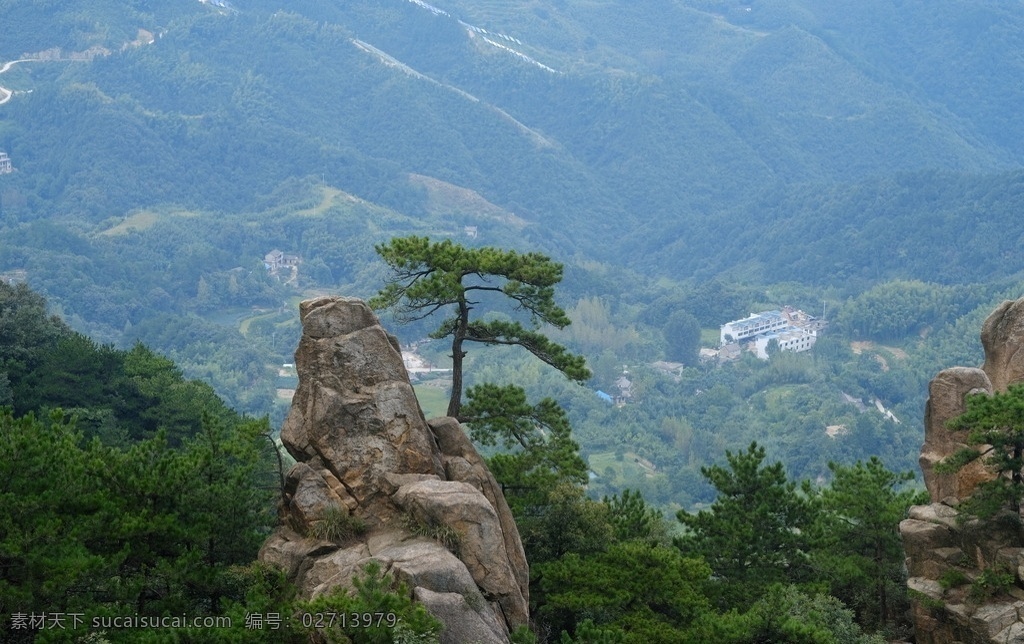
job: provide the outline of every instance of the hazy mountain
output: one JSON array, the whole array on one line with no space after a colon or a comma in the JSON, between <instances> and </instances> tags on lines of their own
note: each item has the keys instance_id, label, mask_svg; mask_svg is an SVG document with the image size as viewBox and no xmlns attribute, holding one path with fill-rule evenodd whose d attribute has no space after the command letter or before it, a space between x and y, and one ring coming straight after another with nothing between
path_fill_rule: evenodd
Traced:
<instances>
[{"instance_id":1,"label":"hazy mountain","mask_svg":"<svg viewBox=\"0 0 1024 644\"><path fill-rule=\"evenodd\" d=\"M976 332L996 302L1021 295L1024 239L1023 4L991 1L949 3L671 0L620 1L304 0L35 2L0 0L0 125L0 150L9 154L16 172L0 175L0 280L27 280L75 330L124 348L139 340L174 359L189 377L204 379L233 408L282 420L296 376L286 368L299 337L296 302L315 293L370 296L386 279L373 245L406 233L546 252L567 266L558 294L574 323L556 339L586 356L595 377L582 388L502 354L473 354L470 378L499 382L515 373L534 398L553 395L565 406L593 470L595 495L637 488L654 503L691 505L711 498L700 467L756 440L798 477L829 477L828 462L881 456L888 467L906 470L917 463L926 384L940 368L982 360ZM651 367L668 357L683 318L703 327L686 345L714 346L719 324L788 303L833 322L812 352L763 363L752 358L725 366ZM297 270L270 273L261 261L272 249L302 257ZM405 341L423 339L437 324L431 320L395 329ZM594 396L597 389L629 398L621 410ZM423 345L424 358L439 365L447 360L445 349Z\"/></svg>"},{"instance_id":2,"label":"hazy mountain","mask_svg":"<svg viewBox=\"0 0 1024 644\"><path fill-rule=\"evenodd\" d=\"M5 179L7 217L20 221L41 216L98 221L141 207L172 203L200 210L251 210L290 177L319 177L328 184L414 216L425 212L425 194L411 173L469 189L528 223L524 234L563 256L579 252L626 264L658 246L658 261L639 264L651 272L667 266L675 278L738 245L766 264L774 247L801 241L802 222L837 209L814 201L884 187L874 178L919 171L945 171L959 184L977 185L970 177L1016 169L1024 155L1020 75L1024 6L999 2L957 2L937 6L873 1L824 6L811 1L737 2L438 2L430 5L406 0L277 3L117 2L108 0L76 3L0 2L0 23L6 26L0 53L6 60L59 47L65 54L99 46L110 51L87 62L34 61L18 64L0 78L0 85L22 92L0 108L0 148L10 153L19 172ZM845 222L818 226L816 244L861 224L856 208L842 210ZM950 182L929 174L900 184L914 202L916 189ZM981 183L1014 186L1020 177L1005 174ZM970 216L1010 211L1000 202ZM863 243L853 249L871 258L879 249ZM862 182L863 188L800 188ZM732 268L712 261L714 272Z\"/></svg>"}]
</instances>

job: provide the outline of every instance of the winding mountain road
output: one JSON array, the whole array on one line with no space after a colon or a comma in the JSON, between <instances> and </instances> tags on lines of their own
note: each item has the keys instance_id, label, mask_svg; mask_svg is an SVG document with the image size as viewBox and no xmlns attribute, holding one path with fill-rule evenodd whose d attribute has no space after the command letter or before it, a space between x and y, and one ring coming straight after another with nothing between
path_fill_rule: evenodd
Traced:
<instances>
[{"instance_id":1,"label":"winding mountain road","mask_svg":"<svg viewBox=\"0 0 1024 644\"><path fill-rule=\"evenodd\" d=\"M13 95L14 91L1 86L0 87L0 105L1 105L9 101ZM28 62L33 59L20 59L18 60L9 61L0 66L0 74L7 72L15 63Z\"/></svg>"}]
</instances>

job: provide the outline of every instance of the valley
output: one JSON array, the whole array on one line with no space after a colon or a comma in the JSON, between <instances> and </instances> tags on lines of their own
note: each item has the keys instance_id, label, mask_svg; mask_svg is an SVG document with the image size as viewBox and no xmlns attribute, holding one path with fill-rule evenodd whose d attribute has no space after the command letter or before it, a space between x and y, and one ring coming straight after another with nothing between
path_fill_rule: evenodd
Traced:
<instances>
[{"instance_id":1,"label":"valley","mask_svg":"<svg viewBox=\"0 0 1024 644\"><path fill-rule=\"evenodd\" d=\"M896 642L911 636L903 554L895 527L921 498L920 458L929 383L940 370L984 361L979 332L992 309L1024 293L1024 58L1024 5L987 0L952 0L946 3L682 0L674 1L318 0L166 3L86 0L70 4L16 1L0 4L0 408L13 492L1 505L12 531L0 535L0 610L15 613L30 599L73 610L110 598L102 609L240 615L296 608L285 582L251 563L272 529L328 538L320 557L367 536L366 548L385 548L376 520L351 514L364 503L333 473L306 477L334 504L328 517L291 503L281 431L298 383L299 302L326 294L372 299L393 276L379 249L395 239L419 235L478 261L486 249L510 250L559 265L550 294L572 323L542 325L534 331L585 360L591 375L578 381L513 346L476 346L464 356L464 385L518 410L515 423L467 427L515 519L529 563L530 629L502 636L518 643L566 641L790 641ZM430 338L456 308L457 297L424 316L380 309L382 327L398 338L424 416L445 414L452 380L452 342ZM467 306L491 329L528 328L532 317L489 288L505 282L490 264ZM753 312L809 312L829 326L752 341L757 353L738 347L738 328ZM385 517L442 559L458 558L457 529L410 513ZM367 584L426 632L406 593L367 576ZM493 597L468 584L454 602L475 612ZM997 574L947 581L1001 589ZM294 524L276 527L278 500L288 506ZM67 407L75 422L48 416L53 407ZM285 641L252 628L251 641Z\"/></svg>"},{"instance_id":2,"label":"valley","mask_svg":"<svg viewBox=\"0 0 1024 644\"><path fill-rule=\"evenodd\" d=\"M595 378L577 390L489 353L467 373L474 381L501 380L514 373L533 393L554 392L566 404L585 453L603 465L610 454L631 453L655 466L642 474L608 463L615 476L594 479L594 495L636 487L664 507L689 507L709 500L697 472L723 451L757 438L798 477L826 477L828 460L854 461L885 443L888 467L913 468L928 376L946 364L978 362L981 348L962 331L1021 284L1021 158L950 96L913 83L861 45L879 40L879 25L805 3L742 6L699 0L661 7L654 21L639 6L582 4L521 11L488 3L384 3L355 3L347 13L316 2L298 2L287 12L257 1L228 12L207 4L107 14L109 33L57 34L13 10L5 18L27 29L1 53L11 71L24 51L107 51L76 65L26 67L20 85L33 91L3 103L0 143L18 171L0 178L0 272L38 287L73 326L119 347L141 340L176 359L189 376L205 378L232 406L282 422L285 406L276 381L298 338L297 301L330 291L369 298L383 280L374 245L404 234L426 234L471 245L535 249L567 264L563 295L574 325L554 336L587 357ZM711 368L697 361L699 349L716 349L719 324L782 301L818 311L823 300L835 324L822 344L803 356ZM1010 107L1017 99L997 69L978 74L947 68L953 80ZM974 33L968 24L934 51L914 32L921 72ZM593 391L612 391L626 370L633 385L631 401L608 409ZM260 260L274 247L301 259L301 266L271 275ZM422 340L428 327L387 322L407 343ZM1024 18L986 6L980 14L1013 26ZM649 365L667 360L684 366L671 378ZM892 43L893 59L911 56L904 45ZM842 396L868 401L862 414ZM684 326L668 322L673 314L691 316ZM905 19L890 26L913 32ZM427 357L440 367L444 352Z\"/></svg>"}]
</instances>

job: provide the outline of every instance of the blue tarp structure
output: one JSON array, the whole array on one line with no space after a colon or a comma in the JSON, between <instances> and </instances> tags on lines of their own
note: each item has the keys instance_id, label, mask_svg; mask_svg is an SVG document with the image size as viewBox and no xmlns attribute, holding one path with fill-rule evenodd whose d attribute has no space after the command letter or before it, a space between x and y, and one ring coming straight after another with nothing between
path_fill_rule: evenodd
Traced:
<instances>
[{"instance_id":1,"label":"blue tarp structure","mask_svg":"<svg viewBox=\"0 0 1024 644\"><path fill-rule=\"evenodd\" d=\"M614 403L612 396L602 391L598 390L596 393L599 398L606 402L610 403Z\"/></svg>"}]
</instances>

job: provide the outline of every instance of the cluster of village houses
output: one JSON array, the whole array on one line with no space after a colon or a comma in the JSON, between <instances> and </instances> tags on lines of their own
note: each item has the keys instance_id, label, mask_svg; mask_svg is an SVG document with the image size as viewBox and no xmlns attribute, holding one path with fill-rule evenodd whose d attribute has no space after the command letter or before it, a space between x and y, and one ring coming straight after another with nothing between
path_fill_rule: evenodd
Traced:
<instances>
[{"instance_id":1,"label":"cluster of village houses","mask_svg":"<svg viewBox=\"0 0 1024 644\"><path fill-rule=\"evenodd\" d=\"M752 314L748 317L723 324L720 328L720 345L718 349L701 349L701 360L716 360L723 362L738 359L744 349L752 351L759 359L769 360L768 347L774 340L780 351L800 352L809 350L815 344L818 333L824 329L828 322L786 305L780 310L766 311Z\"/></svg>"}]
</instances>

